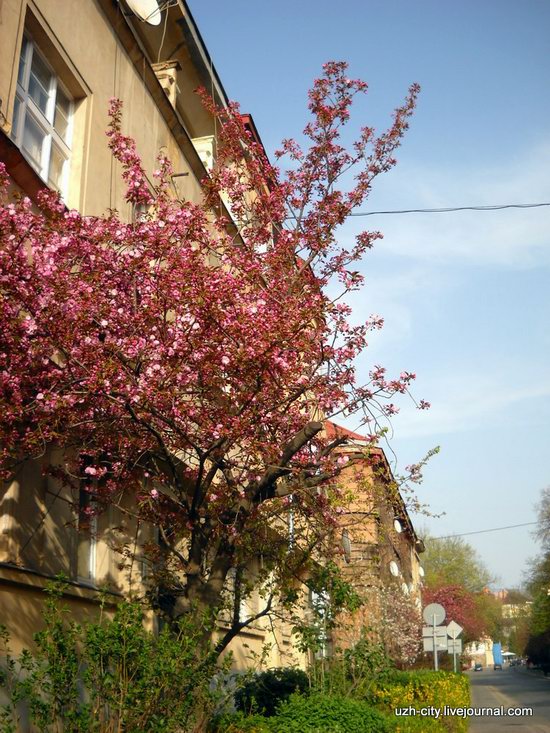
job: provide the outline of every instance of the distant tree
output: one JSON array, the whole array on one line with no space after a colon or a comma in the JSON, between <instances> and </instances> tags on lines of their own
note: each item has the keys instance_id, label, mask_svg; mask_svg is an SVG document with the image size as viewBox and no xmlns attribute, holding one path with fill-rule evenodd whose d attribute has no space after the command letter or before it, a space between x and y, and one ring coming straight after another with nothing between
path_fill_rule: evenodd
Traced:
<instances>
[{"instance_id":1,"label":"distant tree","mask_svg":"<svg viewBox=\"0 0 550 733\"><path fill-rule=\"evenodd\" d=\"M460 586L473 593L480 592L494 580L473 547L460 537L455 537L440 539L433 538L428 535L424 538L426 550L423 556L423 564L425 571L425 585L430 588L438 588L442 586Z\"/></svg>"},{"instance_id":2,"label":"distant tree","mask_svg":"<svg viewBox=\"0 0 550 733\"><path fill-rule=\"evenodd\" d=\"M531 636L526 647L526 653L530 661L541 666L546 676L550 671L550 630L547 631L542 633Z\"/></svg>"},{"instance_id":3,"label":"distant tree","mask_svg":"<svg viewBox=\"0 0 550 733\"><path fill-rule=\"evenodd\" d=\"M475 607L475 612L478 623L481 627L484 635L488 636L496 641L504 639L504 627L505 627L502 610L502 601L494 596L492 592L482 592L474 595Z\"/></svg>"},{"instance_id":4,"label":"distant tree","mask_svg":"<svg viewBox=\"0 0 550 733\"><path fill-rule=\"evenodd\" d=\"M535 559L527 573L527 582L526 586L533 599L531 614L531 634L536 635L541 634L550 629L550 487L546 487L541 494L541 499L537 505L538 523L536 534L543 546L543 554Z\"/></svg>"},{"instance_id":5,"label":"distant tree","mask_svg":"<svg viewBox=\"0 0 550 733\"><path fill-rule=\"evenodd\" d=\"M526 647L526 652L533 662L546 665L545 674L550 670L550 486L542 490L540 500L536 506L538 517L538 524L535 535L542 544L543 551L542 555L535 559L527 573L527 582L526 586L533 599L529 621L529 637Z\"/></svg>"},{"instance_id":6,"label":"distant tree","mask_svg":"<svg viewBox=\"0 0 550 733\"><path fill-rule=\"evenodd\" d=\"M531 610L531 633L536 635L544 632L550 629L550 553L548 553L538 560L531 570L528 583L528 587L533 597L533 602Z\"/></svg>"},{"instance_id":7,"label":"distant tree","mask_svg":"<svg viewBox=\"0 0 550 733\"><path fill-rule=\"evenodd\" d=\"M536 532L536 535L542 544L543 548L546 552L550 552L550 486L548 486L541 491L541 497L536 507L538 518L538 524Z\"/></svg>"},{"instance_id":8,"label":"distant tree","mask_svg":"<svg viewBox=\"0 0 550 733\"><path fill-rule=\"evenodd\" d=\"M508 604L517 605L521 605L526 603L531 600L530 596L527 592L517 589L507 589L505 598L504 603Z\"/></svg>"},{"instance_id":9,"label":"distant tree","mask_svg":"<svg viewBox=\"0 0 550 733\"><path fill-rule=\"evenodd\" d=\"M463 639L467 642L480 639L485 630L476 602L476 595L459 584L441 586L437 588L426 588L423 595L424 605L435 603L441 604L446 612L446 624L452 620L464 628Z\"/></svg>"},{"instance_id":10,"label":"distant tree","mask_svg":"<svg viewBox=\"0 0 550 733\"><path fill-rule=\"evenodd\" d=\"M509 651L513 652L522 657L526 653L526 649L530 636L530 625L531 621L530 614L530 609L526 608L524 612L510 620L504 619L505 625L505 632L508 632L507 638Z\"/></svg>"}]
</instances>

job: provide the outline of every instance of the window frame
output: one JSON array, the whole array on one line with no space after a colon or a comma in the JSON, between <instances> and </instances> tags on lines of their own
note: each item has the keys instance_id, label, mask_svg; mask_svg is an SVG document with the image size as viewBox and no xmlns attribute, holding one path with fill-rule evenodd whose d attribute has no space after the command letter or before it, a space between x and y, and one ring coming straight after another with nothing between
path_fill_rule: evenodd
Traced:
<instances>
[{"instance_id":1,"label":"window frame","mask_svg":"<svg viewBox=\"0 0 550 733\"><path fill-rule=\"evenodd\" d=\"M89 507L93 512L95 509L95 502L92 493L85 487L79 487L77 527L76 570L77 582L86 585L91 585L95 586L96 581L97 563L97 516L94 514L87 514L86 511ZM81 543L88 543L87 555L86 560L87 575L80 574L81 548Z\"/></svg>"},{"instance_id":2,"label":"window frame","mask_svg":"<svg viewBox=\"0 0 550 733\"><path fill-rule=\"evenodd\" d=\"M61 80L58 74L29 33L24 32L19 59L12 133L12 138L28 162L50 188L58 191L65 198L68 187L74 114L75 108L74 99ZM50 74L49 88L41 87L47 96L45 110L41 109L31 95L30 86L32 66L35 56ZM27 128L27 119L31 120L43 136L39 162L24 146L24 135ZM56 112L58 108L59 92L63 95L68 104L68 114L61 112L66 119L67 125L64 138L56 127ZM63 161L62 172L59 182L53 181L50 175L53 150L59 151Z\"/></svg>"}]
</instances>

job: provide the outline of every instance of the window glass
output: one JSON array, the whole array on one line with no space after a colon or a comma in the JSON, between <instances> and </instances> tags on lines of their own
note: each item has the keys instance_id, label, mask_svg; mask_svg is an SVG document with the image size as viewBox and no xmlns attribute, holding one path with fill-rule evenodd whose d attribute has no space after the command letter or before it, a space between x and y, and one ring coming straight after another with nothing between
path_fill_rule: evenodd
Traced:
<instances>
[{"instance_id":1,"label":"window glass","mask_svg":"<svg viewBox=\"0 0 550 733\"><path fill-rule=\"evenodd\" d=\"M28 41L24 36L22 45L18 73L18 83L23 86L25 82L26 73L26 67L28 55Z\"/></svg>"},{"instance_id":2,"label":"window glass","mask_svg":"<svg viewBox=\"0 0 550 733\"><path fill-rule=\"evenodd\" d=\"M27 114L24 125L22 145L25 151L31 159L34 167L40 172L42 165L42 158L46 134L44 130L39 126L30 114Z\"/></svg>"},{"instance_id":3,"label":"window glass","mask_svg":"<svg viewBox=\"0 0 550 733\"><path fill-rule=\"evenodd\" d=\"M29 95L44 114L46 115L52 82L52 75L37 53L33 53L30 78L29 81Z\"/></svg>"},{"instance_id":4,"label":"window glass","mask_svg":"<svg viewBox=\"0 0 550 733\"><path fill-rule=\"evenodd\" d=\"M16 95L14 105L14 111L12 124L13 134L16 135L18 134L21 105L21 102L18 96Z\"/></svg>"},{"instance_id":5,"label":"window glass","mask_svg":"<svg viewBox=\"0 0 550 733\"><path fill-rule=\"evenodd\" d=\"M93 580L95 576L95 540L96 522L95 518L91 513L93 510L93 500L91 494L81 488L79 495L78 538L77 563L77 577L83 580Z\"/></svg>"},{"instance_id":6,"label":"window glass","mask_svg":"<svg viewBox=\"0 0 550 733\"><path fill-rule=\"evenodd\" d=\"M71 106L71 102L60 88L58 88L56 98L54 122L54 127L57 133L67 142Z\"/></svg>"},{"instance_id":7,"label":"window glass","mask_svg":"<svg viewBox=\"0 0 550 733\"><path fill-rule=\"evenodd\" d=\"M51 148L48 182L52 188L60 191L62 187L63 171L65 162L65 158L59 148L54 143Z\"/></svg>"}]
</instances>

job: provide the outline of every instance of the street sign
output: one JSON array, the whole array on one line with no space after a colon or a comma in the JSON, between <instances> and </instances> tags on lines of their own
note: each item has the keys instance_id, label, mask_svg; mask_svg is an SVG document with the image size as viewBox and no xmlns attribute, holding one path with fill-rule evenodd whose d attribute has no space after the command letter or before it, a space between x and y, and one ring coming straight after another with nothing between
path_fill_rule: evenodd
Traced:
<instances>
[{"instance_id":1,"label":"street sign","mask_svg":"<svg viewBox=\"0 0 550 733\"><path fill-rule=\"evenodd\" d=\"M423 650L427 652L434 652L434 642L433 638L423 638ZM442 637L437 639L437 651L447 651L448 648L447 639Z\"/></svg>"},{"instance_id":2,"label":"street sign","mask_svg":"<svg viewBox=\"0 0 550 733\"><path fill-rule=\"evenodd\" d=\"M434 626L426 626L422 628L422 637L429 637L433 639L434 633ZM446 637L448 633L447 627L443 626L435 626L435 633L436 637Z\"/></svg>"},{"instance_id":3,"label":"street sign","mask_svg":"<svg viewBox=\"0 0 550 733\"><path fill-rule=\"evenodd\" d=\"M462 654L462 639L450 639L448 642L448 652L451 654Z\"/></svg>"},{"instance_id":4,"label":"street sign","mask_svg":"<svg viewBox=\"0 0 550 733\"><path fill-rule=\"evenodd\" d=\"M460 634L462 633L463 629L459 624L452 620L447 626L447 633L451 639L457 639Z\"/></svg>"},{"instance_id":5,"label":"street sign","mask_svg":"<svg viewBox=\"0 0 550 733\"><path fill-rule=\"evenodd\" d=\"M423 617L424 621L428 624L436 625L440 625L444 620L446 615L445 610L441 605L436 603L432 603L425 607L423 613Z\"/></svg>"}]
</instances>

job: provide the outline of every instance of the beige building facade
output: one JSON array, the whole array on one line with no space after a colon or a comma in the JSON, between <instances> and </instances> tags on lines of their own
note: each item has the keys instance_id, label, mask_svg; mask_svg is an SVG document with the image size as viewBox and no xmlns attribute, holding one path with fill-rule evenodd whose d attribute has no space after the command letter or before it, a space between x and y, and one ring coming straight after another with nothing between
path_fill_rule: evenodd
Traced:
<instances>
[{"instance_id":1,"label":"beige building facade","mask_svg":"<svg viewBox=\"0 0 550 733\"><path fill-rule=\"evenodd\" d=\"M343 459L348 461L350 467L345 467L341 475L341 488L348 491L350 498L340 520L340 562L344 576L367 602L359 611L352 615L344 615L334 635L335 644L345 646L355 643L367 628L384 626L387 603L400 608L406 614L421 617L423 572L420 554L424 551L423 542L417 535L385 454L380 447L369 446L367 438L330 422L326 428L330 438L346 437L346 443L338 449Z\"/></svg>"}]
</instances>

